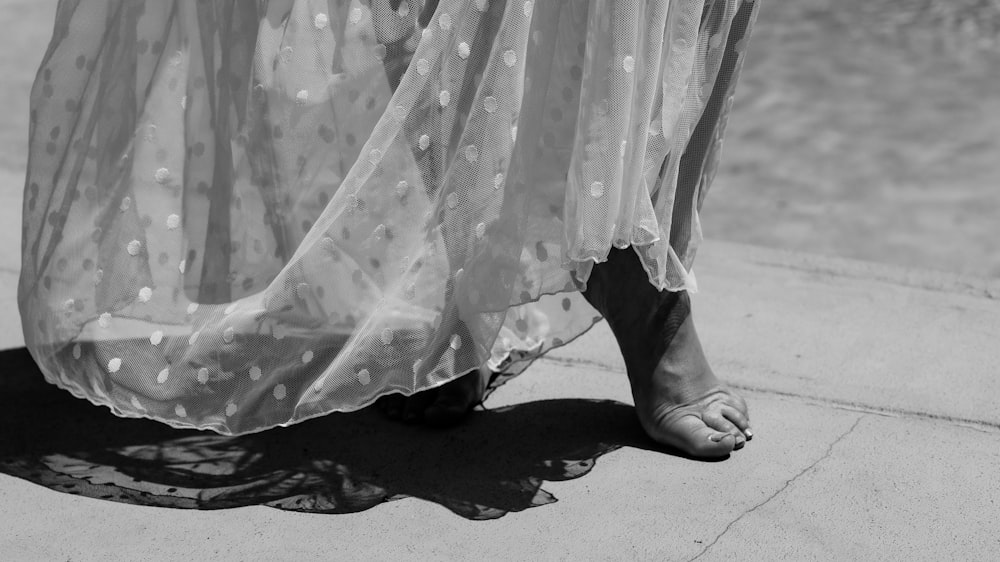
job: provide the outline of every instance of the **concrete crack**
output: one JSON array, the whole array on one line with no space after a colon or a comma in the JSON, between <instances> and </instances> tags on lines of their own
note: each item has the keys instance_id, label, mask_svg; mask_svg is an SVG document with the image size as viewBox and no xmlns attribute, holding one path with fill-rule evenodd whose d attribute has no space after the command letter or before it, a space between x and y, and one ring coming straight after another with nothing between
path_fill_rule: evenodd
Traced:
<instances>
[{"instance_id":1,"label":"concrete crack","mask_svg":"<svg viewBox=\"0 0 1000 562\"><path fill-rule=\"evenodd\" d=\"M762 507L771 501L784 491L794 482L830 456L835 446L854 431L861 421L866 416L863 415L858 417L850 428L842 434L830 444L822 456L789 479L781 487L768 497L741 514L736 518L727 524L723 530L709 543L704 546L701 551L687 561L690 562L703 556L713 546L738 522L751 513Z\"/></svg>"}]
</instances>

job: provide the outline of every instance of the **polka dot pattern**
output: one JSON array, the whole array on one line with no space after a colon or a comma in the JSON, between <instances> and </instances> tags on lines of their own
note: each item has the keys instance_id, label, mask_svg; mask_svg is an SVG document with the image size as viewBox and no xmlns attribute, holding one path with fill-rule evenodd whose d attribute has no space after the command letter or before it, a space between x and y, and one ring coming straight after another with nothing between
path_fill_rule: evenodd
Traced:
<instances>
[{"instance_id":1,"label":"polka dot pattern","mask_svg":"<svg viewBox=\"0 0 1000 562\"><path fill-rule=\"evenodd\" d=\"M21 297L34 350L51 376L66 377L92 401L178 425L238 434L286 424L326 412L354 409L392 391L416 392L483 365L511 365L507 378L549 350L571 340L597 322L577 291L612 246L635 247L655 287L674 290L695 287L690 271L700 234L696 211L717 167L725 126L758 1L635 1L595 12L593 2L447 0L428 13L426 3L267 1L214 14L151 0L140 0L111 15L85 4L64 3L32 95L31 165L25 187L24 271L37 291ZM114 28L129 41L86 42Z\"/></svg>"}]
</instances>

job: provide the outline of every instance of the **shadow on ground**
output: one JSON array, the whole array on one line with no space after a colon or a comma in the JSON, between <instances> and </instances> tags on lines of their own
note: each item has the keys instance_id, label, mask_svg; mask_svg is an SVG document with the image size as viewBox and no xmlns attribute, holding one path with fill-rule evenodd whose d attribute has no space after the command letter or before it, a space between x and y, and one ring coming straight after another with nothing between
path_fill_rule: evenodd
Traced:
<instances>
[{"instance_id":1,"label":"shadow on ground","mask_svg":"<svg viewBox=\"0 0 1000 562\"><path fill-rule=\"evenodd\" d=\"M466 425L446 432L391 423L370 409L350 414L337 414L248 436L227 437L207 432L174 429L150 420L122 419L46 383L25 348L0 353L6 372L0 378L0 428L0 471L62 492L112 501L151 506L194 509L218 509L257 505L311 513L350 513L369 509L385 501L413 497L435 502L468 519L490 519L557 501L541 487L543 481L559 481L586 476L600 456L624 446L647 448L652 446L641 431L631 407L620 402L576 399L547 400L474 413Z\"/></svg>"}]
</instances>

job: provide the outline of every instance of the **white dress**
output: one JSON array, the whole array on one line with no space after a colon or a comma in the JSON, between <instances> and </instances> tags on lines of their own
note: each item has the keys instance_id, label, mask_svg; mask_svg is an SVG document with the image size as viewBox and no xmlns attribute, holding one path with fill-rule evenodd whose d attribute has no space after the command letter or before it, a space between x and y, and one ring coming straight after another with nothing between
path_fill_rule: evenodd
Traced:
<instances>
[{"instance_id":1,"label":"white dress","mask_svg":"<svg viewBox=\"0 0 1000 562\"><path fill-rule=\"evenodd\" d=\"M573 340L601 319L580 294L594 263L604 260L612 247L634 247L655 287L668 290L694 290L691 266L701 235L697 213L717 165L725 122L759 0L442 0L434 2L375 0L97 0L60 2L53 38L32 91L29 173L26 181L20 307L28 347L49 381L122 415L149 417L172 425L241 434L366 406L382 395L426 390L486 364L499 373L495 386L547 351Z\"/></svg>"}]
</instances>

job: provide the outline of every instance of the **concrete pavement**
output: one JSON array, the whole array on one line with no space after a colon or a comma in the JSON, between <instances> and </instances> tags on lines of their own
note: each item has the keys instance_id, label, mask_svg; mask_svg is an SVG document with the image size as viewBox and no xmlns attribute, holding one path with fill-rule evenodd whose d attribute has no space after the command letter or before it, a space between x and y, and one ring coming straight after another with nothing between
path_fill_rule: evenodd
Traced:
<instances>
[{"instance_id":1,"label":"concrete pavement","mask_svg":"<svg viewBox=\"0 0 1000 562\"><path fill-rule=\"evenodd\" d=\"M404 449L360 438L345 445L355 456L344 462L361 483L372 481L413 497L342 515L305 514L258 506L208 511L146 507L62 493L0 472L0 560L312 560L351 559L615 560L995 560L1000 546L1000 399L1000 287L997 282L707 241L696 265L703 294L695 296L695 312L707 351L719 373L739 387L750 402L756 438L746 449L719 463L700 463L665 454L645 441L625 405L630 399L623 367L605 326L600 326L499 391L469 425L445 434L393 429L393 443L425 444ZM5 76L4 165L0 167L0 309L0 349L22 345L16 302L22 174L2 169L24 162L27 88L47 39L55 3L21 0L5 3L9 47L0 57ZM90 423L113 435L131 425L54 389L33 403L17 384L0 384L0 438L34 440L45 431L71 434L59 451L74 454L72 429L82 411ZM810 200L795 212L806 217L778 236L838 241L848 247L871 230L864 218L883 207L910 221L930 213L898 213L897 199L869 189L861 204L869 213L826 212ZM729 210L710 205L733 233L760 214L745 213L746 198L732 198ZM449 511L465 500L494 508L499 518L474 522ZM988 209L991 198L958 188L934 193ZM924 240L957 234L953 223L942 221L919 224ZM975 243L932 247L929 254L968 256ZM979 219L961 229L991 241L991 222ZM771 162L756 152L769 143L743 142L745 161ZM54 427L33 427L13 413L35 409L35 421L53 420ZM853 233L814 224L847 216ZM898 239L873 240L874 247L914 251ZM817 176L768 165L767 172L797 178ZM767 186L787 191L787 181L759 181L756 200ZM830 173L831 181L804 189L841 188L841 175ZM855 203L824 196L842 211ZM911 208L941 210L920 198ZM979 120L982 107L973 103L967 116ZM774 76L771 72L747 72L747 79ZM771 130L773 111L758 112ZM774 96L745 96L771 103ZM790 92L764 83L768 92ZM588 455L572 449L589 443ZM727 157L739 165L738 150Z\"/></svg>"},{"instance_id":2,"label":"concrete pavement","mask_svg":"<svg viewBox=\"0 0 1000 562\"><path fill-rule=\"evenodd\" d=\"M0 558L11 560L294 560L367 559L712 560L751 559L991 560L999 547L1000 485L996 478L1000 447L999 377L1000 291L996 283L712 241L705 244L697 266L702 293L695 297L695 315L708 352L720 374L742 389L750 404L756 437L747 448L721 463L696 462L664 453L644 439L625 404L631 402L622 364L605 325L599 326L497 392L469 425L441 435L399 428L396 443L421 444L405 449L376 442L344 463L364 482L377 481L408 498L345 514L306 514L255 506L207 511L137 506L62 493L0 473L0 503L3 507ZM493 520L473 521L449 511L466 501L493 509ZM13 302L15 264L4 254L0 269L3 303ZM16 312L7 305L0 320L5 345L18 345ZM586 443L591 435L603 445L577 457L559 447L567 441ZM122 421L82 403L78 405L112 432ZM57 419L58 403L39 404L39 419ZM376 470L397 476L362 474L371 458ZM9 391L3 402L19 401L16 391ZM523 500L508 502L512 486Z\"/></svg>"}]
</instances>

